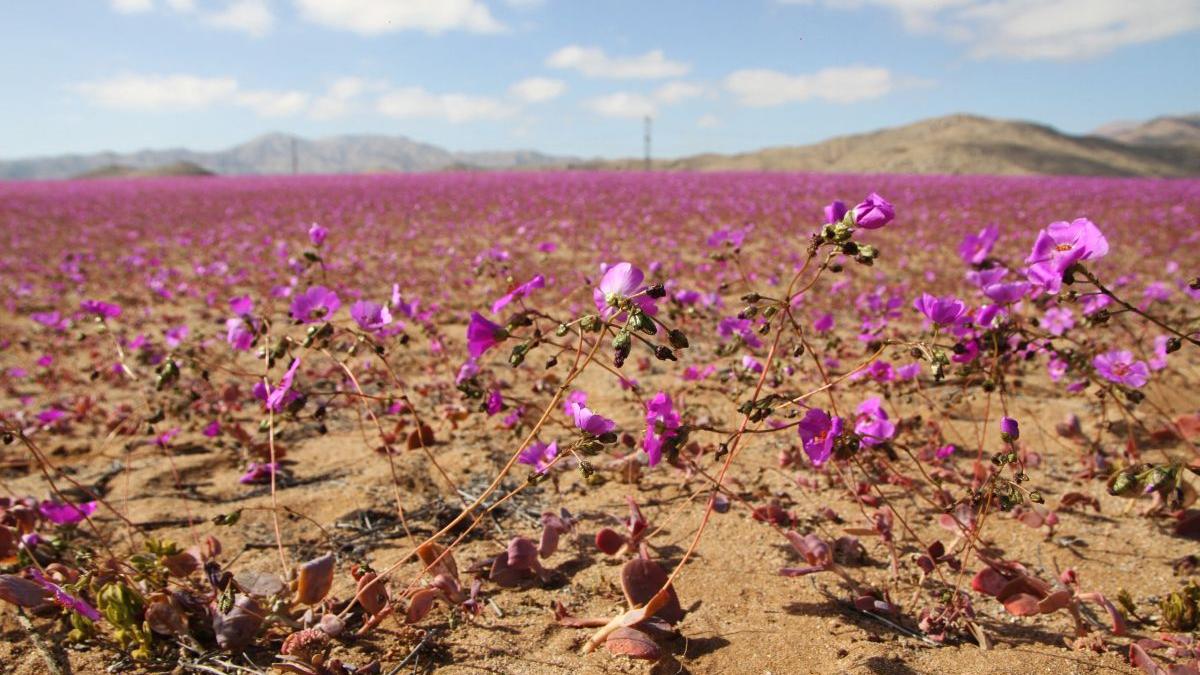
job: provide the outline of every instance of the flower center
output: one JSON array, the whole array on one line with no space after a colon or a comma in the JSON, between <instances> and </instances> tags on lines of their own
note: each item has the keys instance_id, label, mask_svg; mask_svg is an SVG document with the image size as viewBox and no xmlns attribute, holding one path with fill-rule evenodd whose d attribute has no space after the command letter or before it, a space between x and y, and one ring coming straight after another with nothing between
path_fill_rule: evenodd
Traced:
<instances>
[{"instance_id":1,"label":"flower center","mask_svg":"<svg viewBox=\"0 0 1200 675\"><path fill-rule=\"evenodd\" d=\"M1062 252L1069 251L1073 249L1073 245L1068 243L1061 243L1056 245L1055 250Z\"/></svg>"}]
</instances>

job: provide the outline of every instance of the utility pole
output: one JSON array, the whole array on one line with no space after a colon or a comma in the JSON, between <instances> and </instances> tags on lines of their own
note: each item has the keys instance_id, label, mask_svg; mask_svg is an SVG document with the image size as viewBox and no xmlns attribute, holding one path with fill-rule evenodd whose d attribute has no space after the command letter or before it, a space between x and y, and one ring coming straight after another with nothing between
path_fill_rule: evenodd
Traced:
<instances>
[{"instance_id":1,"label":"utility pole","mask_svg":"<svg viewBox=\"0 0 1200 675\"><path fill-rule=\"evenodd\" d=\"M293 136L291 139L291 156L292 174L294 175L298 174L298 156L297 139Z\"/></svg>"},{"instance_id":2,"label":"utility pole","mask_svg":"<svg viewBox=\"0 0 1200 675\"><path fill-rule=\"evenodd\" d=\"M644 171L651 171L651 136L652 118L648 115L644 117Z\"/></svg>"}]
</instances>

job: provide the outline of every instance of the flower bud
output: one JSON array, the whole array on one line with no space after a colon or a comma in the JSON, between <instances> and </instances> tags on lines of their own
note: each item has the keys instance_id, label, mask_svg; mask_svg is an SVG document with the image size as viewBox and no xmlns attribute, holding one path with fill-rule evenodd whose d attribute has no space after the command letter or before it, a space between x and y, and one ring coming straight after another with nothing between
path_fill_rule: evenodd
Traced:
<instances>
[{"instance_id":1,"label":"flower bud","mask_svg":"<svg viewBox=\"0 0 1200 675\"><path fill-rule=\"evenodd\" d=\"M672 347L676 349L685 349L689 347L689 343L685 334L680 329L672 329L668 334L668 339Z\"/></svg>"}]
</instances>

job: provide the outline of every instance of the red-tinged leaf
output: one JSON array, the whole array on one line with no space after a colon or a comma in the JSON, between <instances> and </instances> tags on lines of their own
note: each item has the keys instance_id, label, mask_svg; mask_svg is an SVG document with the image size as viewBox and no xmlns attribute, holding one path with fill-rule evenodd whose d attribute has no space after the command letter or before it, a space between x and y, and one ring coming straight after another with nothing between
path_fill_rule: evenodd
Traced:
<instances>
[{"instance_id":1,"label":"red-tinged leaf","mask_svg":"<svg viewBox=\"0 0 1200 675\"><path fill-rule=\"evenodd\" d=\"M18 552L18 539L13 530L6 526L0 524L0 564L7 564L16 560Z\"/></svg>"},{"instance_id":2,"label":"red-tinged leaf","mask_svg":"<svg viewBox=\"0 0 1200 675\"><path fill-rule=\"evenodd\" d=\"M329 553L307 562L300 566L297 584L297 602L302 604L313 605L318 603L325 598L332 586L335 567L335 559L332 553Z\"/></svg>"},{"instance_id":3,"label":"red-tinged leaf","mask_svg":"<svg viewBox=\"0 0 1200 675\"><path fill-rule=\"evenodd\" d=\"M646 634L634 628L622 627L613 631L608 637L605 643L605 648L613 654L652 661L658 660L661 656L661 651L657 644Z\"/></svg>"},{"instance_id":4,"label":"red-tinged leaf","mask_svg":"<svg viewBox=\"0 0 1200 675\"><path fill-rule=\"evenodd\" d=\"M420 428L419 431L415 429L410 432L407 439L407 446L409 450L416 450L424 447L428 448L434 445L435 441L434 433L431 427L423 424Z\"/></svg>"},{"instance_id":5,"label":"red-tinged leaf","mask_svg":"<svg viewBox=\"0 0 1200 675\"><path fill-rule=\"evenodd\" d=\"M418 556L429 573L433 575L445 574L455 579L459 578L457 565L452 553L445 552L445 548L435 542L425 542L418 546L417 551Z\"/></svg>"},{"instance_id":6,"label":"red-tinged leaf","mask_svg":"<svg viewBox=\"0 0 1200 675\"><path fill-rule=\"evenodd\" d=\"M1021 593L1010 596L1003 603L1008 612L1016 616L1029 616L1041 613L1038 600L1037 598L1031 595Z\"/></svg>"},{"instance_id":7,"label":"red-tinged leaf","mask_svg":"<svg viewBox=\"0 0 1200 675\"><path fill-rule=\"evenodd\" d=\"M1177 417L1174 421L1175 426L1178 427L1183 434L1185 440L1192 442L1200 441L1200 412L1188 415L1184 415Z\"/></svg>"},{"instance_id":8,"label":"red-tinged leaf","mask_svg":"<svg viewBox=\"0 0 1200 675\"><path fill-rule=\"evenodd\" d=\"M233 607L229 613L223 614L218 611L213 611L213 630L218 646L222 649L233 652L240 652L252 643L263 623L266 612L252 597L240 594L236 599Z\"/></svg>"},{"instance_id":9,"label":"red-tinged leaf","mask_svg":"<svg viewBox=\"0 0 1200 675\"><path fill-rule=\"evenodd\" d=\"M1059 503L1058 510L1067 510L1079 507L1085 507L1090 508L1098 514L1101 510L1099 500L1092 496L1077 492L1069 492L1062 495Z\"/></svg>"},{"instance_id":10,"label":"red-tinged leaf","mask_svg":"<svg viewBox=\"0 0 1200 675\"><path fill-rule=\"evenodd\" d=\"M434 602L439 596L439 591L431 588L417 590L411 597L409 606L406 615L406 623L411 624L419 622L429 614L433 607Z\"/></svg>"},{"instance_id":11,"label":"red-tinged leaf","mask_svg":"<svg viewBox=\"0 0 1200 675\"><path fill-rule=\"evenodd\" d=\"M615 531L610 528L603 528L596 534L595 541L597 548L604 553L608 555L615 555L625 543L625 538Z\"/></svg>"},{"instance_id":12,"label":"red-tinged leaf","mask_svg":"<svg viewBox=\"0 0 1200 675\"><path fill-rule=\"evenodd\" d=\"M798 577L821 572L826 571L828 568L824 566L811 566L807 567L794 568L790 567L782 568L778 571L781 576L794 577Z\"/></svg>"},{"instance_id":13,"label":"red-tinged leaf","mask_svg":"<svg viewBox=\"0 0 1200 675\"><path fill-rule=\"evenodd\" d=\"M1140 669L1148 675L1168 675L1168 671L1164 670L1139 644L1135 643L1130 645L1130 651L1129 656L1131 665Z\"/></svg>"},{"instance_id":14,"label":"red-tinged leaf","mask_svg":"<svg viewBox=\"0 0 1200 675\"><path fill-rule=\"evenodd\" d=\"M984 567L973 578L971 584L973 589L977 592L995 597L1002 591L1009 579L991 567Z\"/></svg>"},{"instance_id":15,"label":"red-tinged leaf","mask_svg":"<svg viewBox=\"0 0 1200 675\"><path fill-rule=\"evenodd\" d=\"M365 572L358 580L356 588L356 596L360 605L371 615L377 615L386 608L390 599L385 581L375 581L378 577L375 572Z\"/></svg>"},{"instance_id":16,"label":"red-tinged leaf","mask_svg":"<svg viewBox=\"0 0 1200 675\"><path fill-rule=\"evenodd\" d=\"M622 569L622 586L627 602L634 607L649 603L668 581L668 575L654 560L636 558L627 562ZM651 613L652 616L658 616L673 625L683 619L684 614L673 586L666 586L667 597L660 608Z\"/></svg>"},{"instance_id":17,"label":"red-tinged leaf","mask_svg":"<svg viewBox=\"0 0 1200 675\"><path fill-rule=\"evenodd\" d=\"M521 570L514 569L508 565L508 558L506 554L502 554L493 559L491 568L489 574L489 580L502 587L508 588L516 586L524 576Z\"/></svg>"},{"instance_id":18,"label":"red-tinged leaf","mask_svg":"<svg viewBox=\"0 0 1200 675\"><path fill-rule=\"evenodd\" d=\"M51 600L51 594L43 587L31 581L15 575L4 574L0 576L0 599L19 607L30 608L37 607Z\"/></svg>"},{"instance_id":19,"label":"red-tinged leaf","mask_svg":"<svg viewBox=\"0 0 1200 675\"><path fill-rule=\"evenodd\" d=\"M1175 525L1174 530L1175 535L1189 539L1200 540L1200 510L1190 510L1185 512Z\"/></svg>"},{"instance_id":20,"label":"red-tinged leaf","mask_svg":"<svg viewBox=\"0 0 1200 675\"><path fill-rule=\"evenodd\" d=\"M1124 636L1127 632L1127 627L1123 616L1120 612L1103 594L1096 592L1082 593L1078 595L1079 599L1087 602L1091 602L1099 605L1109 614L1112 627L1113 634L1117 636Z\"/></svg>"},{"instance_id":21,"label":"red-tinged leaf","mask_svg":"<svg viewBox=\"0 0 1200 675\"><path fill-rule=\"evenodd\" d=\"M1063 589L1051 593L1038 602L1039 613L1048 614L1065 608L1070 604L1072 596L1071 591Z\"/></svg>"},{"instance_id":22,"label":"red-tinged leaf","mask_svg":"<svg viewBox=\"0 0 1200 675\"><path fill-rule=\"evenodd\" d=\"M515 537L510 540L507 549L507 563L508 567L519 570L527 570L534 569L538 564L538 548L531 540L521 537Z\"/></svg>"},{"instance_id":23,"label":"red-tinged leaf","mask_svg":"<svg viewBox=\"0 0 1200 675\"><path fill-rule=\"evenodd\" d=\"M163 635L174 636L187 634L187 625L182 613L168 598L160 597L148 603L145 610L145 621L153 632Z\"/></svg>"}]
</instances>

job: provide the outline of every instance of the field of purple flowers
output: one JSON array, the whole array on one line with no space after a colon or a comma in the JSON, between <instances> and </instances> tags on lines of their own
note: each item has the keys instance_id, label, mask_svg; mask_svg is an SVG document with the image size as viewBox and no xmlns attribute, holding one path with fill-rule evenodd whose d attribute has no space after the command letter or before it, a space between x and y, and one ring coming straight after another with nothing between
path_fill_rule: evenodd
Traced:
<instances>
[{"instance_id":1,"label":"field of purple flowers","mask_svg":"<svg viewBox=\"0 0 1200 675\"><path fill-rule=\"evenodd\" d=\"M1200 673L1200 510L1193 485L1200 470L1200 181L771 174L566 173L0 182L1 391L0 656L16 672L396 673L407 672L1088 672Z\"/></svg>"}]
</instances>

